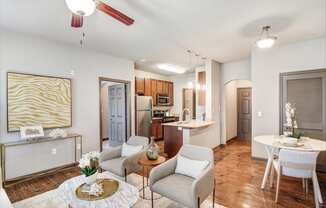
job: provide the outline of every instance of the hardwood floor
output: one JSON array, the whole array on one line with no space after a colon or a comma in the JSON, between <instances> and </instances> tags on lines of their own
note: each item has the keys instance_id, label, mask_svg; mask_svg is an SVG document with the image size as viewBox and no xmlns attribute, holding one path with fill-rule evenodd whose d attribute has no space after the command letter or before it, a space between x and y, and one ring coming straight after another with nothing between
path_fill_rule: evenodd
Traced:
<instances>
[{"instance_id":1,"label":"hardwood floor","mask_svg":"<svg viewBox=\"0 0 326 208\"><path fill-rule=\"evenodd\" d=\"M215 169L216 187L216 202L230 208L252 208L257 207L261 208L266 207L291 208L314 207L311 181L310 183L308 196L305 196L302 189L301 180L283 177L281 182L279 200L278 204L274 204L275 188L263 190L260 189L261 182L265 166L265 161L251 159L251 153L249 141L235 139L223 148L217 148L215 151L215 159L216 165ZM80 174L78 168L70 168L59 173L46 176L25 182L6 188L9 197L12 202L18 201L26 198L54 189L67 179L76 176ZM326 199L326 174L318 174L321 190L325 201ZM160 149L163 145L159 142Z\"/></svg>"}]
</instances>

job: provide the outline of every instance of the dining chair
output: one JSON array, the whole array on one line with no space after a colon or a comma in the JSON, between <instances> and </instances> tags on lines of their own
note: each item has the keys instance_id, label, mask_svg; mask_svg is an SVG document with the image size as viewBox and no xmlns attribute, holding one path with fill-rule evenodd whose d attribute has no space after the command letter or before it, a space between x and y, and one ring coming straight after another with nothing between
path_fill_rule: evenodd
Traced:
<instances>
[{"instance_id":1,"label":"dining chair","mask_svg":"<svg viewBox=\"0 0 326 208\"><path fill-rule=\"evenodd\" d=\"M282 175L287 176L304 179L306 182L308 179L312 179L313 184L314 198L316 207L319 207L318 196L319 185L316 173L316 162L319 152L308 152L291 150L281 149L277 158L273 160L273 167L271 170L271 184L273 184L274 168L277 175L277 183L275 200L276 204L278 201L279 189L281 177Z\"/></svg>"}]
</instances>

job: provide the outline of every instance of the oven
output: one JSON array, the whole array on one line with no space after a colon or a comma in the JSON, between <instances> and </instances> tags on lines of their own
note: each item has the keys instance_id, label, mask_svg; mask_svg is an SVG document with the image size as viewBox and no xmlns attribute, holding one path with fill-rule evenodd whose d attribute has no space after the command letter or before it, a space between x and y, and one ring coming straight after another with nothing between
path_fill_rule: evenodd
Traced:
<instances>
[{"instance_id":1,"label":"oven","mask_svg":"<svg viewBox=\"0 0 326 208\"><path fill-rule=\"evenodd\" d=\"M170 99L168 95L164 94L158 94L157 97L157 105L160 106L166 106L170 104Z\"/></svg>"}]
</instances>

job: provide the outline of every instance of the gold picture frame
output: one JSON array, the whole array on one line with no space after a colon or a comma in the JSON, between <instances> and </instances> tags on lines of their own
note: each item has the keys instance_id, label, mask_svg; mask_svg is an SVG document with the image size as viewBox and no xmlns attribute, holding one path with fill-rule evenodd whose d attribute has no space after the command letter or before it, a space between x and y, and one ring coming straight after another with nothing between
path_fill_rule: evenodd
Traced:
<instances>
[{"instance_id":1,"label":"gold picture frame","mask_svg":"<svg viewBox=\"0 0 326 208\"><path fill-rule=\"evenodd\" d=\"M72 86L70 78L30 74L13 72L7 72L7 131L12 132L19 131L22 126L35 126L40 125L45 129L71 127L72 125Z\"/></svg>"}]
</instances>

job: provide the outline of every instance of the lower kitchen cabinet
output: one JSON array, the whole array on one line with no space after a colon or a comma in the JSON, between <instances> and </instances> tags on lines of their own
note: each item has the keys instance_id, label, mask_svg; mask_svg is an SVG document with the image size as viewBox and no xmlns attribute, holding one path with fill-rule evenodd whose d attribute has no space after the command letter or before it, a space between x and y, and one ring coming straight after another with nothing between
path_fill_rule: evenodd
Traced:
<instances>
[{"instance_id":1,"label":"lower kitchen cabinet","mask_svg":"<svg viewBox=\"0 0 326 208\"><path fill-rule=\"evenodd\" d=\"M163 134L162 119L153 119L152 122L152 136L156 138L154 139L161 139L163 138Z\"/></svg>"}]
</instances>

